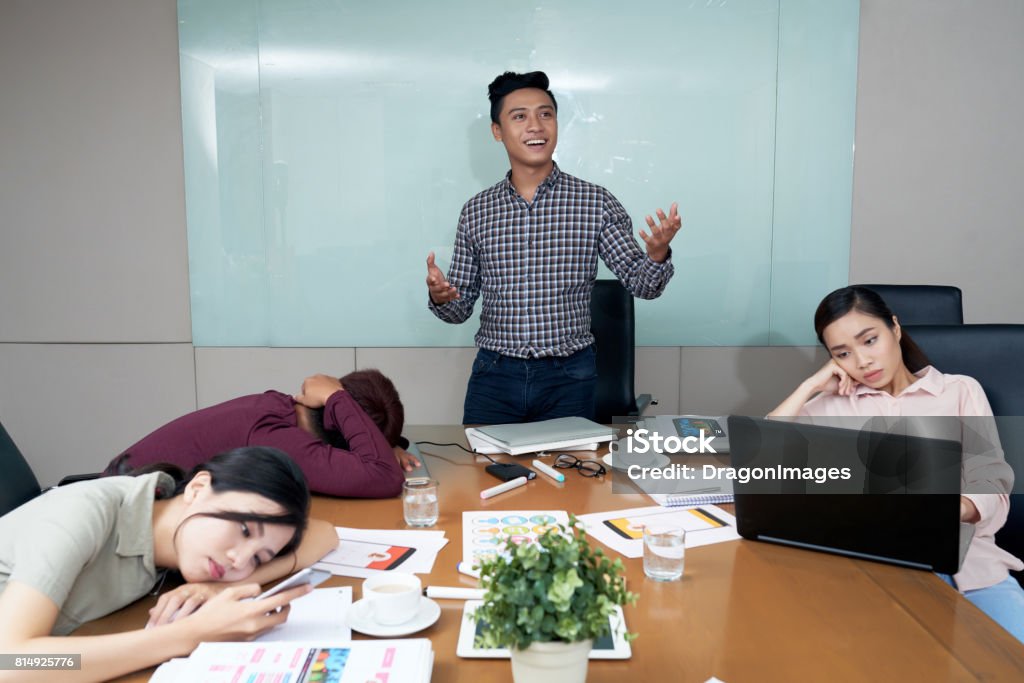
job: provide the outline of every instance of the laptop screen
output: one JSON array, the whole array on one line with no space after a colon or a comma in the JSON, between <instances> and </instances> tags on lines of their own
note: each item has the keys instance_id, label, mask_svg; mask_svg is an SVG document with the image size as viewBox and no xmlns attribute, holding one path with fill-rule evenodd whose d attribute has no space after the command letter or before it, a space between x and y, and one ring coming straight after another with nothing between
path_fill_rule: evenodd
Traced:
<instances>
[{"instance_id":1,"label":"laptop screen","mask_svg":"<svg viewBox=\"0 0 1024 683\"><path fill-rule=\"evenodd\" d=\"M729 416L732 468L739 473L782 471L786 468L819 471L847 468L851 476L822 482L805 478L737 478L733 481L738 532L744 537L954 574L961 563L959 508L962 454L958 441L908 435L898 430L885 433L748 417Z\"/></svg>"}]
</instances>

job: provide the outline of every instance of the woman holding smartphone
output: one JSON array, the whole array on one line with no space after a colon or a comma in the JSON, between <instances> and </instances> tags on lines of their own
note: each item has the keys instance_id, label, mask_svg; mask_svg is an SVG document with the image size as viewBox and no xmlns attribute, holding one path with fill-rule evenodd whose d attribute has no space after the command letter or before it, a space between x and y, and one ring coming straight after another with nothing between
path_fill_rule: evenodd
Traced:
<instances>
[{"instance_id":1,"label":"woman holding smartphone","mask_svg":"<svg viewBox=\"0 0 1024 683\"><path fill-rule=\"evenodd\" d=\"M818 338L832 358L770 413L769 417L943 416L978 419L963 434L965 457L963 494L960 499L961 521L975 525L974 535L960 571L953 576L939 575L1018 639L1024 642L1024 591L1008 571L1024 569L1022 561L997 546L994 536L1007 520L1014 473L1004 459L992 421L992 411L982 386L970 376L943 374L929 364L928 359L899 324L897 318L878 294L867 288L852 285L832 292L820 303L813 320ZM977 435L988 433L984 445L973 445Z\"/></svg>"},{"instance_id":2,"label":"woman holding smartphone","mask_svg":"<svg viewBox=\"0 0 1024 683\"><path fill-rule=\"evenodd\" d=\"M338 543L332 526L324 522L308 520L310 496L302 471L283 453L272 448L250 446L218 455L179 480L162 471L137 476L108 477L50 490L0 518L0 653L81 653L81 671L61 671L62 681L101 681L190 653L201 641L250 639L286 620L288 603L312 589L304 585L260 601L244 601L259 594L259 585L316 561ZM178 572L187 583L161 598L148 628L101 636L69 636L79 625L115 611L160 588L167 572ZM52 671L0 671L0 680L52 680Z\"/></svg>"}]
</instances>

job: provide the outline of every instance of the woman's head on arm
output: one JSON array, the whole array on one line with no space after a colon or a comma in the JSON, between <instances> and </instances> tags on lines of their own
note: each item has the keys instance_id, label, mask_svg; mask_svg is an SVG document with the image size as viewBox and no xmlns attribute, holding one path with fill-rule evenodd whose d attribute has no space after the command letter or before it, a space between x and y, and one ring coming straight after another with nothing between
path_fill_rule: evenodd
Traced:
<instances>
[{"instance_id":1,"label":"woman's head on arm","mask_svg":"<svg viewBox=\"0 0 1024 683\"><path fill-rule=\"evenodd\" d=\"M391 447L398 445L404 424L404 409L397 390L391 380L377 369L365 369L352 372L339 379L345 389L379 428Z\"/></svg>"},{"instance_id":2,"label":"woman's head on arm","mask_svg":"<svg viewBox=\"0 0 1024 683\"><path fill-rule=\"evenodd\" d=\"M872 290L859 286L849 286L833 291L824 298L815 312L814 325L819 341L825 346L834 362L856 382L874 388L896 393L913 381L913 374L929 365L927 357L900 326L897 318L880 296Z\"/></svg>"},{"instance_id":3,"label":"woman's head on arm","mask_svg":"<svg viewBox=\"0 0 1024 683\"><path fill-rule=\"evenodd\" d=\"M244 580L260 566L276 557L290 553L300 544L308 519L310 496L304 475L295 463L281 451L266 447L245 447L223 453L196 467L186 478L179 482L172 498L158 502L154 512L155 564L178 569L187 582L223 581L230 582Z\"/></svg>"},{"instance_id":4,"label":"woman's head on arm","mask_svg":"<svg viewBox=\"0 0 1024 683\"><path fill-rule=\"evenodd\" d=\"M377 369L364 369L352 372L339 378L322 374L314 375L305 379L299 393L294 398L297 409L299 427L310 433L320 440L338 448L348 448L348 443L340 432L324 429L324 407L329 397L337 391L346 391L378 428L390 446L399 446L401 433L404 426L404 409L397 390L391 380Z\"/></svg>"}]
</instances>

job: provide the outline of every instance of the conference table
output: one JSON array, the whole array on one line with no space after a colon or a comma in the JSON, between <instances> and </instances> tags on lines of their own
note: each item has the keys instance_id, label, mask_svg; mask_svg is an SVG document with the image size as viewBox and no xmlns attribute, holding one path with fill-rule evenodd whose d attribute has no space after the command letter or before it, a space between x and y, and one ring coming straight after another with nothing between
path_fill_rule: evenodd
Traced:
<instances>
[{"instance_id":1,"label":"conference table","mask_svg":"<svg viewBox=\"0 0 1024 683\"><path fill-rule=\"evenodd\" d=\"M687 550L683 580L666 584L645 578L640 559L623 559L629 589L640 596L636 605L625 607L626 627L637 634L630 660L590 662L588 682L662 680L703 682L714 676L727 683L754 681L905 681L1024 680L1024 646L932 573L741 539ZM420 445L431 476L439 481L440 517L436 528L445 530L449 543L439 554L431 574L422 576L425 585L475 587L475 580L455 570L462 553L462 511L563 510L580 514L652 505L644 494L614 492L610 476L588 479L569 469L563 484L542 475L520 488L483 501L478 493L498 482L483 470L488 461L451 446ZM435 655L433 679L436 683L512 681L508 660L462 659L455 654L463 601L438 599L443 611L437 623L412 637L430 638ZM383 529L405 529L400 499L362 500L315 497L312 514L341 526ZM105 633L142 627L156 598L146 597L124 609L82 627L77 634ZM461 426L422 426L406 429L413 441L467 444ZM353 585L355 599L360 598L360 579L334 576L325 586ZM117 679L125 681L146 681L151 669ZM593 458L601 454L578 452L578 457ZM494 456L501 461L514 461L511 456Z\"/></svg>"}]
</instances>

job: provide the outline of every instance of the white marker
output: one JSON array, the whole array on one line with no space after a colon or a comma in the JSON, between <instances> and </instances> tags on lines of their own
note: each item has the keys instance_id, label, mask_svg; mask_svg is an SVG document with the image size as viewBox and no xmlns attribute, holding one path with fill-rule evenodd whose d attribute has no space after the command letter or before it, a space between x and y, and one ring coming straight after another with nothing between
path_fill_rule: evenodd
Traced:
<instances>
[{"instance_id":1,"label":"white marker","mask_svg":"<svg viewBox=\"0 0 1024 683\"><path fill-rule=\"evenodd\" d=\"M482 600L486 591L484 589L460 587L428 586L425 592L428 598L454 599L473 600Z\"/></svg>"},{"instance_id":2,"label":"white marker","mask_svg":"<svg viewBox=\"0 0 1024 683\"><path fill-rule=\"evenodd\" d=\"M487 499L502 493L516 488L525 485L528 481L525 476L521 476L496 486L481 491L480 496L481 499Z\"/></svg>"},{"instance_id":3,"label":"white marker","mask_svg":"<svg viewBox=\"0 0 1024 683\"><path fill-rule=\"evenodd\" d=\"M539 460L534 460L532 464L534 468L559 482L565 482L565 477L550 466Z\"/></svg>"}]
</instances>

